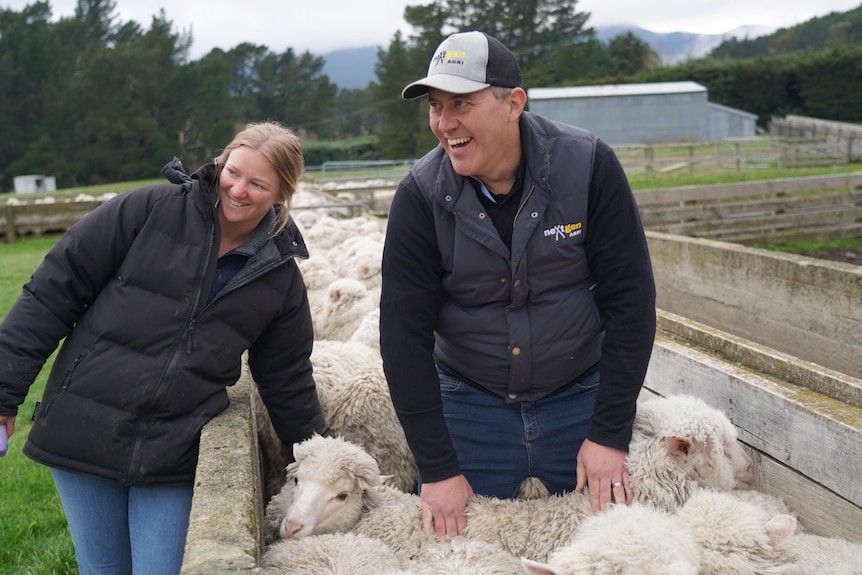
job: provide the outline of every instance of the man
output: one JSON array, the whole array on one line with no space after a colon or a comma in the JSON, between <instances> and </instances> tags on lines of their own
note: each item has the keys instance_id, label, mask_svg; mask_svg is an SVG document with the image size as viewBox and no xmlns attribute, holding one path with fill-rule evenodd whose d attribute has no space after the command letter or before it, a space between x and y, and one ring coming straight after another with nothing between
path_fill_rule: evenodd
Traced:
<instances>
[{"instance_id":1,"label":"man","mask_svg":"<svg viewBox=\"0 0 862 575\"><path fill-rule=\"evenodd\" d=\"M552 494L588 487L593 511L604 510L611 501L633 501L625 461L638 397L655 335L655 287L643 228L627 179L612 149L591 133L525 112L526 96L515 56L495 38L476 31L450 35L432 56L427 76L405 87L402 98L428 97L430 128L441 143L416 163L398 188L391 207L384 250L381 307L381 350L392 399L420 471L423 527L440 535L461 534L466 526L465 505L472 493L514 498L523 479L537 476Z\"/></svg>"}]
</instances>

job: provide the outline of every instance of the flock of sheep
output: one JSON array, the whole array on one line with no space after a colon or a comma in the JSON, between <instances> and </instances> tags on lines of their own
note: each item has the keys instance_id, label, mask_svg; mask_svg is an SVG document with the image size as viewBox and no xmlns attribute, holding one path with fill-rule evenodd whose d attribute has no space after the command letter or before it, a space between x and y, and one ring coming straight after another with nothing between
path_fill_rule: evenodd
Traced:
<instances>
[{"instance_id":1,"label":"flock of sheep","mask_svg":"<svg viewBox=\"0 0 862 575\"><path fill-rule=\"evenodd\" d=\"M598 515L591 514L588 494L547 495L537 483L525 484L520 499L506 500L477 496L468 503L468 529L463 537L439 538L422 530L415 464L389 398L379 352L377 324L379 316L380 262L385 231L382 221L373 217L341 219L316 212L295 212L312 256L301 263L314 319L316 338L312 359L321 402L334 436L315 437L293 446L293 462L285 467L288 456L271 437L262 441L269 467L277 471L266 478L265 549L261 565L271 573L327 575L421 575L726 574L799 574L862 575L862 544L807 534L783 501L754 489L752 462L738 442L735 428L724 414L696 398L680 396L648 399L639 404L628 463L637 502L631 506L620 505Z\"/></svg>"}]
</instances>

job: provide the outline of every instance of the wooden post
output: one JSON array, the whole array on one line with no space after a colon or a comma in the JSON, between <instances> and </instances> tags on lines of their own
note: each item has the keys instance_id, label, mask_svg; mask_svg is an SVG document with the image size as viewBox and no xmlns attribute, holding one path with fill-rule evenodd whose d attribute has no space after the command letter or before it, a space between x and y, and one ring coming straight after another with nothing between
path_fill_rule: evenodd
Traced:
<instances>
[{"instance_id":1,"label":"wooden post","mask_svg":"<svg viewBox=\"0 0 862 575\"><path fill-rule=\"evenodd\" d=\"M741 172L741 163L742 165L741 154L740 143L736 141L734 145L735 153L735 170L737 173Z\"/></svg>"},{"instance_id":2,"label":"wooden post","mask_svg":"<svg viewBox=\"0 0 862 575\"><path fill-rule=\"evenodd\" d=\"M694 176L694 166L695 162L694 157L694 146L689 144L688 149L688 170L689 176Z\"/></svg>"},{"instance_id":3,"label":"wooden post","mask_svg":"<svg viewBox=\"0 0 862 575\"><path fill-rule=\"evenodd\" d=\"M783 138L778 136L777 141L777 168L780 170L784 169L784 161L783 159L784 155Z\"/></svg>"},{"instance_id":4,"label":"wooden post","mask_svg":"<svg viewBox=\"0 0 862 575\"><path fill-rule=\"evenodd\" d=\"M651 145L647 145L644 150L645 156L645 179L651 179L653 167L653 148Z\"/></svg>"},{"instance_id":5,"label":"wooden post","mask_svg":"<svg viewBox=\"0 0 862 575\"><path fill-rule=\"evenodd\" d=\"M6 227L5 239L6 243L12 243L16 241L17 237L17 233L15 219L15 206L7 204L5 207Z\"/></svg>"}]
</instances>

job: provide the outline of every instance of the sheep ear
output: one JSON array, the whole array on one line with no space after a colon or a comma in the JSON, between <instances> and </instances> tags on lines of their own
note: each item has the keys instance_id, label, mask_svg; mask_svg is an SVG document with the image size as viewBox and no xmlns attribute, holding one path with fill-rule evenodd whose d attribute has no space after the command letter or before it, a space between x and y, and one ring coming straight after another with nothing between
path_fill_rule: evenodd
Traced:
<instances>
[{"instance_id":1,"label":"sheep ear","mask_svg":"<svg viewBox=\"0 0 862 575\"><path fill-rule=\"evenodd\" d=\"M767 535L773 548L777 547L789 537L793 535L797 526L797 520L793 517L789 515L777 515L768 521L765 525Z\"/></svg>"},{"instance_id":2,"label":"sheep ear","mask_svg":"<svg viewBox=\"0 0 862 575\"><path fill-rule=\"evenodd\" d=\"M675 456L684 458L693 454L696 450L695 443L688 438L673 436L664 438L666 445L670 453Z\"/></svg>"},{"instance_id":3,"label":"sheep ear","mask_svg":"<svg viewBox=\"0 0 862 575\"><path fill-rule=\"evenodd\" d=\"M521 562L526 572L530 575L564 575L549 565L530 560L525 557L521 557Z\"/></svg>"},{"instance_id":4,"label":"sheep ear","mask_svg":"<svg viewBox=\"0 0 862 575\"><path fill-rule=\"evenodd\" d=\"M297 442L292 445L292 449L291 449L293 456L294 460L298 461L301 457L302 447L302 442Z\"/></svg>"},{"instance_id":5,"label":"sheep ear","mask_svg":"<svg viewBox=\"0 0 862 575\"><path fill-rule=\"evenodd\" d=\"M382 485L384 484L388 481L394 478L394 475L380 475L378 476L379 482L377 485Z\"/></svg>"},{"instance_id":6,"label":"sheep ear","mask_svg":"<svg viewBox=\"0 0 862 575\"><path fill-rule=\"evenodd\" d=\"M393 476L379 475L370 476L356 477L358 482L363 491L366 491L372 487L376 487L382 485L386 479L390 478Z\"/></svg>"}]
</instances>

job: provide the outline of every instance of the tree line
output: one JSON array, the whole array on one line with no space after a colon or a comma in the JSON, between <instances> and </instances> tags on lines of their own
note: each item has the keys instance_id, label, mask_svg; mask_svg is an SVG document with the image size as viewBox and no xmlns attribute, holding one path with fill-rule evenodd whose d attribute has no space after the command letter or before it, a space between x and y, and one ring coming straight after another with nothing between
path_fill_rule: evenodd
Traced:
<instances>
[{"instance_id":1,"label":"tree line","mask_svg":"<svg viewBox=\"0 0 862 575\"><path fill-rule=\"evenodd\" d=\"M436 143L427 127L427 103L401 101L400 90L425 72L431 53L443 37L456 30L481 29L493 34L513 50L523 69L525 87L692 79L708 86L711 100L767 116L777 111L800 113L816 110L826 119L862 119L852 94L858 92L862 54L844 46L806 66L800 56L788 55L780 66L754 58L751 65L735 59L694 61L666 68L647 44L629 32L602 43L588 23L589 13L577 11L577 0L441 0L406 7L404 17L413 30L408 36L396 31L387 47L379 49L374 81L362 89L340 89L323 72L323 59L308 52L298 53L289 48L280 53L261 45L242 43L229 50L214 49L196 61L190 59L191 33L177 32L163 9L146 28L137 23L117 21L115 0L78 0L74 15L53 21L49 1L37 1L18 11L0 8L0 135L0 191L11 191L13 176L25 174L54 175L60 187L154 178L174 154L192 169L212 158L244 122L274 119L294 129L303 139L307 164L346 159L395 159L417 157ZM831 74L840 67L843 86L858 86L848 94L838 94Z\"/></svg>"}]
</instances>

